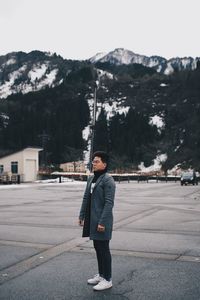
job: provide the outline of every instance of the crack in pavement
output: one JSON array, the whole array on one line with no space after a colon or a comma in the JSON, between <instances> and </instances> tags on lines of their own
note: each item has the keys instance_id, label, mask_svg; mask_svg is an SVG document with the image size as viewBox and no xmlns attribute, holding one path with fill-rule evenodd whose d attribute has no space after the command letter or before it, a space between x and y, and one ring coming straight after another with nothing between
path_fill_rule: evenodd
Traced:
<instances>
[{"instance_id":1,"label":"crack in pavement","mask_svg":"<svg viewBox=\"0 0 200 300\"><path fill-rule=\"evenodd\" d=\"M119 293L117 293L117 295L121 295L125 297L125 299L131 299L127 296L125 296L126 294L131 293L133 292L134 288L135 287L130 287L128 290L127 287L123 287L123 285L128 284L128 283L133 281L135 274L139 273L138 272L138 270L134 269L136 270L131 270L126 276L126 277L117 283L116 286L118 286L123 289L127 289L126 290Z\"/></svg>"}]
</instances>

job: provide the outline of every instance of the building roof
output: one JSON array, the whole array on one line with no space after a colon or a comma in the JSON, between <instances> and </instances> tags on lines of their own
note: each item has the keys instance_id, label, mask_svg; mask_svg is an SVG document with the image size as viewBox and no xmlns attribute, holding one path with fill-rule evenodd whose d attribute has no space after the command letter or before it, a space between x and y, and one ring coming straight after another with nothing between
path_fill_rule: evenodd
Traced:
<instances>
[{"instance_id":1,"label":"building roof","mask_svg":"<svg viewBox=\"0 0 200 300\"><path fill-rule=\"evenodd\" d=\"M13 154L21 152L25 150L37 150L38 152L43 150L43 148L35 146L28 146L24 148L21 148L23 149L12 151L14 150L9 151L5 154L4 155L0 155L0 158L4 158L8 156L13 155Z\"/></svg>"}]
</instances>

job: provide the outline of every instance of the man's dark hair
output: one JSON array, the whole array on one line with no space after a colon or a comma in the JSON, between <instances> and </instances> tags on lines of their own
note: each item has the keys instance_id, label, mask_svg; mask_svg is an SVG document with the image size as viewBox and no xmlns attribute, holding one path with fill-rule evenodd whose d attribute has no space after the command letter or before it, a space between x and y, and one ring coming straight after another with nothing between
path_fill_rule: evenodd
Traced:
<instances>
[{"instance_id":1,"label":"man's dark hair","mask_svg":"<svg viewBox=\"0 0 200 300\"><path fill-rule=\"evenodd\" d=\"M96 158L96 156L101 158L102 162L108 164L109 160L109 155L104 151L95 151L93 154L92 158L93 160L95 156Z\"/></svg>"}]
</instances>

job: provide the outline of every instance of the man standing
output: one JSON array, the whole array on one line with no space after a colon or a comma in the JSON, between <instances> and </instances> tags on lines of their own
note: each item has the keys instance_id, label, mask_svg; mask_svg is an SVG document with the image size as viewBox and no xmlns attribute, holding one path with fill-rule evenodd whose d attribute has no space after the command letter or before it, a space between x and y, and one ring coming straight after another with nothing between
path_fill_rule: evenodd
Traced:
<instances>
[{"instance_id":1,"label":"man standing","mask_svg":"<svg viewBox=\"0 0 200 300\"><path fill-rule=\"evenodd\" d=\"M103 151L98 151L93 154L93 162L92 160L94 176L89 177L84 195L79 217L79 225L83 227L83 237L89 237L93 242L96 253L98 265L98 274L87 281L89 284L96 285L92 288L98 291L107 289L112 287L112 279L111 268L112 262L109 244L112 236L113 218L112 208L113 210L115 191L115 183L113 178L107 173L108 159L107 153Z\"/></svg>"}]
</instances>

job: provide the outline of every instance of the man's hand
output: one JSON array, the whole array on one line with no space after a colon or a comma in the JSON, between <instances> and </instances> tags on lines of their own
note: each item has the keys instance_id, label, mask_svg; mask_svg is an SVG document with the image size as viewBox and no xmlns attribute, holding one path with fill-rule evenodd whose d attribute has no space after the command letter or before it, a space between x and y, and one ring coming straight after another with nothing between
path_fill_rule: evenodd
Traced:
<instances>
[{"instance_id":1,"label":"man's hand","mask_svg":"<svg viewBox=\"0 0 200 300\"><path fill-rule=\"evenodd\" d=\"M79 226L84 226L84 220L79 219L78 222Z\"/></svg>"},{"instance_id":2,"label":"man's hand","mask_svg":"<svg viewBox=\"0 0 200 300\"><path fill-rule=\"evenodd\" d=\"M100 224L98 224L97 229L98 232L104 232L105 230L105 226Z\"/></svg>"}]
</instances>

